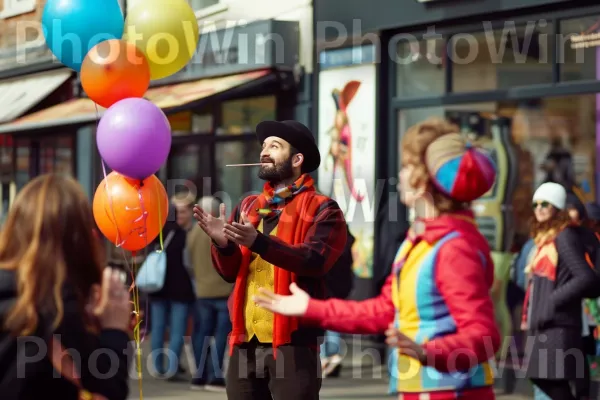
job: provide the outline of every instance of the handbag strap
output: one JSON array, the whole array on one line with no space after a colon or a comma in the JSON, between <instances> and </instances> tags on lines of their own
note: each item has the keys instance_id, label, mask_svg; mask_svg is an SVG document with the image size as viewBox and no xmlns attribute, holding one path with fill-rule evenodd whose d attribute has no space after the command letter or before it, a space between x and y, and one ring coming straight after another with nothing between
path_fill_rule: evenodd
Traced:
<instances>
[{"instance_id":1,"label":"handbag strap","mask_svg":"<svg viewBox=\"0 0 600 400\"><path fill-rule=\"evenodd\" d=\"M78 400L107 400L104 396L90 392L83 388L79 377L75 369L75 365L71 356L64 348L59 340L53 336L50 345L51 356L50 356L52 365L61 375L63 377L77 387L79 390Z\"/></svg>"},{"instance_id":2,"label":"handbag strap","mask_svg":"<svg viewBox=\"0 0 600 400\"><path fill-rule=\"evenodd\" d=\"M163 251L166 251L175 234L175 230L171 230L168 234L163 244Z\"/></svg>"}]
</instances>

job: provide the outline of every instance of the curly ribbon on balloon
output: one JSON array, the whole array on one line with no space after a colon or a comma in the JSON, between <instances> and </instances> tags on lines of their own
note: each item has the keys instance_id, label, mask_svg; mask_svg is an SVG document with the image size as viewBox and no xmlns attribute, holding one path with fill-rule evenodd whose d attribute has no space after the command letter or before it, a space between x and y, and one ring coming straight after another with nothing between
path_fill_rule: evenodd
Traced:
<instances>
[{"instance_id":1,"label":"curly ribbon on balloon","mask_svg":"<svg viewBox=\"0 0 600 400\"><path fill-rule=\"evenodd\" d=\"M126 266L126 268L130 271L132 279L132 283L129 289L133 297L132 303L134 308L133 315L135 319L135 324L133 329L134 339L136 346L136 366L138 376L140 400L143 400L142 365L142 355L141 344L143 340L140 336L141 317L140 312L140 301L139 290L135 282L135 277L137 272L136 255L136 251L132 252L132 266L128 263L124 248L122 247L126 240L122 237L118 226L113 203L106 170L106 166L103 159L101 159L102 168L109 207L112 218L108 217L114 222L117 232L117 238L115 246L121 249ZM143 202L140 185L138 188L138 193L140 200L140 206L142 210L142 215L136 221L140 218L144 218L144 224L143 235L147 231L146 222L146 212L143 206ZM95 106L97 125L98 126L100 119L98 107L96 103L94 103ZM162 230L161 232L161 249L162 247ZM147 305L146 303L146 315L148 314ZM145 329L147 332L147 323Z\"/></svg>"},{"instance_id":2,"label":"curly ribbon on balloon","mask_svg":"<svg viewBox=\"0 0 600 400\"><path fill-rule=\"evenodd\" d=\"M140 208L142 212L141 217L143 220L144 227L143 232L146 233L144 237L146 244L146 249L148 249L147 226L147 218L148 214L144 205L143 196L141 190L142 184L143 186L143 181L140 181L140 185L138 187L138 196L140 204ZM148 329L147 318L144 320L145 324L144 329L144 333L140 339L140 343L144 343L145 336ZM145 306L145 315L148 315L148 302L146 302ZM161 237L160 241L161 245L161 251L162 249L162 228L159 232ZM139 300L139 292L137 286L136 287L137 295ZM146 256L147 256L148 251L146 250ZM159 214L160 212L160 206L159 208ZM139 301L138 303L138 309L139 307ZM134 272L137 274L137 271Z\"/></svg>"},{"instance_id":3,"label":"curly ribbon on balloon","mask_svg":"<svg viewBox=\"0 0 600 400\"><path fill-rule=\"evenodd\" d=\"M163 229L160 229L159 232L159 237L160 249L161 253L164 249L163 240ZM161 213L161 211L160 204L158 208L157 206L159 224L159 226L162 220ZM160 198L160 194L158 190L158 187L156 187L157 197L158 200Z\"/></svg>"}]
</instances>

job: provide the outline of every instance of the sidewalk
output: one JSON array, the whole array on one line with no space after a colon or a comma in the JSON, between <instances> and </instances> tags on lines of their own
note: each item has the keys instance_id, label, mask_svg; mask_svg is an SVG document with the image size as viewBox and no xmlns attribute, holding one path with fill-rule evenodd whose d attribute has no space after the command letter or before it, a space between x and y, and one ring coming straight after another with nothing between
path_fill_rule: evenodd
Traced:
<instances>
[{"instance_id":1,"label":"sidewalk","mask_svg":"<svg viewBox=\"0 0 600 400\"><path fill-rule=\"evenodd\" d=\"M396 398L387 395L387 389L388 381L385 366L380 364L377 348L382 347L364 338L348 346L347 353L344 359L341 378L324 379L320 397L325 400L342 400L346 399L359 400L388 400ZM143 345L142 365L143 369L142 389L143 399L150 399L196 400L200 398L204 400L226 400L226 395L222 393L212 393L204 391L191 390L189 382L191 375L187 374L184 382L171 382L151 377L148 368L152 361L147 357L150 353L149 340L147 339ZM517 389L514 395L502 395L500 389L497 396L498 400L519 400L532 399L530 386L526 380L519 380ZM132 364L130 390L130 399L140 399L138 381L135 377L135 365ZM190 372L189 362L193 359L190 346L186 343L186 348L181 365Z\"/></svg>"},{"instance_id":2,"label":"sidewalk","mask_svg":"<svg viewBox=\"0 0 600 400\"><path fill-rule=\"evenodd\" d=\"M387 381L383 379L354 379L343 375L341 378L324 379L320 399L327 400L393 400L396 398L387 395ZM143 399L154 400L162 399L185 400L199 399L206 400L227 400L225 393L212 393L204 391L198 391L190 390L189 383L185 382L177 383L173 383L155 379L149 377L142 380L143 390ZM516 395L506 396L499 394L497 400L519 400L532 399L532 396L524 396ZM140 399L137 381L132 381L130 399Z\"/></svg>"}]
</instances>

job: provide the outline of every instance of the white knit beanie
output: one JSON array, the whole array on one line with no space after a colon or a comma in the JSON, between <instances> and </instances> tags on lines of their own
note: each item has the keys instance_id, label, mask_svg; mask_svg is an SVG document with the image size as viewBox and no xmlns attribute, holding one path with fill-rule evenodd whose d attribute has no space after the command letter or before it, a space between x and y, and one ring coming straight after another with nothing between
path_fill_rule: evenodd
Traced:
<instances>
[{"instance_id":1,"label":"white knit beanie","mask_svg":"<svg viewBox=\"0 0 600 400\"><path fill-rule=\"evenodd\" d=\"M565 188L561 185L557 183L548 182L541 185L539 187L534 194L533 199L534 202L541 201L545 201L549 203L558 209L563 210L566 205L566 200L567 194Z\"/></svg>"}]
</instances>

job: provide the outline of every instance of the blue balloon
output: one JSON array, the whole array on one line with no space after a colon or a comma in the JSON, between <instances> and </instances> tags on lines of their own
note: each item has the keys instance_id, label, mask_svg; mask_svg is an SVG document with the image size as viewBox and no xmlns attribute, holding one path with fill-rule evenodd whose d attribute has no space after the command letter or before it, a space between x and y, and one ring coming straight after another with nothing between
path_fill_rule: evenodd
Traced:
<instances>
[{"instance_id":1,"label":"blue balloon","mask_svg":"<svg viewBox=\"0 0 600 400\"><path fill-rule=\"evenodd\" d=\"M83 61L90 50L99 43L106 40L122 38L124 29L124 16L119 4L118 0L48 0L43 11L42 22L43 33L47 44L52 53L65 65L79 73Z\"/></svg>"}]
</instances>

